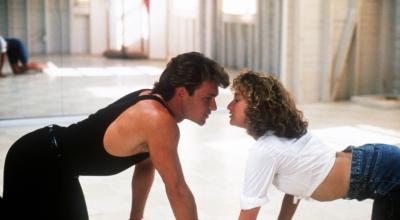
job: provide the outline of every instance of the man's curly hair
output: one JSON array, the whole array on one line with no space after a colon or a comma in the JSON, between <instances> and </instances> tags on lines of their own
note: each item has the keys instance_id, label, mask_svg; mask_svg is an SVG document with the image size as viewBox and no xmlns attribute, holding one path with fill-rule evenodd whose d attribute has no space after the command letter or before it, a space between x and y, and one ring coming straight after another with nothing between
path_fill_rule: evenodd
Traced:
<instances>
[{"instance_id":1,"label":"man's curly hair","mask_svg":"<svg viewBox=\"0 0 400 220\"><path fill-rule=\"evenodd\" d=\"M249 70L241 73L233 80L232 89L241 94L246 101L248 105L245 113L246 117L246 122L249 126L247 132L256 139L263 135L268 131L272 131L277 137L294 138L299 138L307 132L308 122L303 117L303 113L297 109L295 104L289 93L280 82L277 78L270 74L259 73Z\"/></svg>"}]
</instances>

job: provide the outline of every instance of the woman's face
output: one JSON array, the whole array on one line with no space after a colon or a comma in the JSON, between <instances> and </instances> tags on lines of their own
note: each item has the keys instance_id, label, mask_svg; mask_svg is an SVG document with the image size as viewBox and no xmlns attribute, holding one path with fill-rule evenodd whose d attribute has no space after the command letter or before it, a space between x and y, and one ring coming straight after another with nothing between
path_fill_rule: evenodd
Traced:
<instances>
[{"instance_id":1,"label":"woman's face","mask_svg":"<svg viewBox=\"0 0 400 220\"><path fill-rule=\"evenodd\" d=\"M233 100L229 103L227 107L229 111L230 115L230 123L231 125L247 129L246 118L245 112L247 108L247 103L245 99L239 91L235 91Z\"/></svg>"}]
</instances>

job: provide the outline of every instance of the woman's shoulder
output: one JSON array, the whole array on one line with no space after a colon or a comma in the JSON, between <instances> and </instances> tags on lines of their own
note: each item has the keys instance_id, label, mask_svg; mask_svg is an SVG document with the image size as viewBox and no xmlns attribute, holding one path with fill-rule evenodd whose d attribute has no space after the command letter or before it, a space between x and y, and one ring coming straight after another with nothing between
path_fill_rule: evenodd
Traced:
<instances>
[{"instance_id":1,"label":"woman's shoulder","mask_svg":"<svg viewBox=\"0 0 400 220\"><path fill-rule=\"evenodd\" d=\"M281 138L273 134L273 132L268 132L263 135L264 136L259 137L255 143L254 143L250 149L254 151L265 152L270 153L268 154L274 153L278 153L285 147L286 143L289 140L282 138Z\"/></svg>"},{"instance_id":2,"label":"woman's shoulder","mask_svg":"<svg viewBox=\"0 0 400 220\"><path fill-rule=\"evenodd\" d=\"M284 145L285 146L291 145L296 143L309 140L309 139L313 137L308 133L307 133L302 136L298 138L292 138L280 137L274 134L274 132L270 131L268 131L262 136L258 138L256 143L263 144L271 144L280 146Z\"/></svg>"},{"instance_id":3,"label":"woman's shoulder","mask_svg":"<svg viewBox=\"0 0 400 220\"><path fill-rule=\"evenodd\" d=\"M308 132L298 138L288 138L276 136L273 132L268 132L264 134L264 135L257 139L256 143L253 145L252 149L273 152L281 154L286 154L290 155L293 154L295 155L311 144L314 145L319 145L320 142L319 139Z\"/></svg>"}]
</instances>

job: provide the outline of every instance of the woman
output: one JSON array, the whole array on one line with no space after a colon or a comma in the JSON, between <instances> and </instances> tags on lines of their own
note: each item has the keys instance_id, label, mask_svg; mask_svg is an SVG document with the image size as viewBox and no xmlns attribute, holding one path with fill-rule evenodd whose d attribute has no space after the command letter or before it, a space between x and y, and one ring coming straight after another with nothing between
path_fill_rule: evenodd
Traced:
<instances>
[{"instance_id":1,"label":"woman","mask_svg":"<svg viewBox=\"0 0 400 220\"><path fill-rule=\"evenodd\" d=\"M245 173L244 188L241 197L241 205L240 220L256 219L261 206L268 201L267 191L272 184L285 193L278 219L291 219L298 205L298 199L311 198L321 201L329 201L341 198L363 200L368 198L374 199L372 219L400 219L400 151L399 147L382 144L368 144L358 147L349 147L342 152L337 152L324 144L307 131L308 122L303 118L302 112L297 109L293 100L280 82L273 75L246 71L233 80L232 88L234 92L234 99L228 106L230 113L230 124L245 129L249 135L256 139L256 143L250 148Z\"/></svg>"},{"instance_id":2,"label":"woman","mask_svg":"<svg viewBox=\"0 0 400 220\"><path fill-rule=\"evenodd\" d=\"M4 38L0 35L0 77L4 77L2 70L5 58L7 54L10 66L14 74L20 74L30 70L33 70L42 72L45 67L45 65L33 62L29 62L29 58L28 51L26 47L20 39L14 38Z\"/></svg>"}]
</instances>

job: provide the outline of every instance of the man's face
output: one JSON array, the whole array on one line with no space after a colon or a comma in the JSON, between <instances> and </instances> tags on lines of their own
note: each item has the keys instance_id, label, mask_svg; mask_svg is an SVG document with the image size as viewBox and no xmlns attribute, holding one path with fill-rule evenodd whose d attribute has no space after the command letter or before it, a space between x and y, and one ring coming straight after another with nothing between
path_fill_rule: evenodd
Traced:
<instances>
[{"instance_id":1,"label":"man's face","mask_svg":"<svg viewBox=\"0 0 400 220\"><path fill-rule=\"evenodd\" d=\"M212 111L215 111L217 108L215 98L218 94L218 85L211 81L205 81L197 88L191 96L186 92L186 94L183 98L184 103L183 108L183 113L186 119L190 120L200 125L204 125L206 120Z\"/></svg>"}]
</instances>

